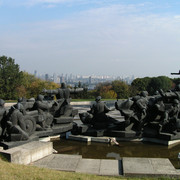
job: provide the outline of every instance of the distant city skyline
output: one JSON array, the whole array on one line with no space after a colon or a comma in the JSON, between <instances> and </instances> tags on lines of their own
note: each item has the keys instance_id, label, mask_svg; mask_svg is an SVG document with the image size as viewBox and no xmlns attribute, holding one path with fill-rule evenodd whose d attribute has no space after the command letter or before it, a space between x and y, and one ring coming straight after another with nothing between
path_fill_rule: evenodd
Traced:
<instances>
[{"instance_id":1,"label":"distant city skyline","mask_svg":"<svg viewBox=\"0 0 180 180\"><path fill-rule=\"evenodd\" d=\"M109 1L105 0L31 0L0 0L0 56L4 55L15 59L15 62L20 65L20 70L32 73L35 69L42 74L64 73L72 74L93 75L128 76L143 77L150 76L148 77L164 76L175 77L170 75L171 72L178 72L180 68L180 55L179 51L180 43L180 1L162 0L113 0Z\"/></svg>"},{"instance_id":2,"label":"distant city skyline","mask_svg":"<svg viewBox=\"0 0 180 180\"><path fill-rule=\"evenodd\" d=\"M113 76L104 76L88 75L90 76L85 75L67 74L57 74L55 73L51 74L45 73L47 74L38 74L37 70L35 70L34 73L35 77L48 81L51 81L58 84L65 83L73 87L78 86L80 82L82 86L86 86L89 89L94 89L97 84L102 83L111 82L115 80L120 80L125 82L130 85L135 78L134 76L127 77Z\"/></svg>"}]
</instances>

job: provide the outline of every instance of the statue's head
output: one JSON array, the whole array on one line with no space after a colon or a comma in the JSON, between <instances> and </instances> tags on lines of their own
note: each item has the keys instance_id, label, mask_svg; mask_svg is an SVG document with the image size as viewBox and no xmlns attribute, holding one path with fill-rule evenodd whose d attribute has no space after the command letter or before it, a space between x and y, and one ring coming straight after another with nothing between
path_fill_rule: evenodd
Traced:
<instances>
[{"instance_id":1,"label":"statue's head","mask_svg":"<svg viewBox=\"0 0 180 180\"><path fill-rule=\"evenodd\" d=\"M23 98L21 96L19 99L18 97L18 102L23 102Z\"/></svg>"},{"instance_id":2,"label":"statue's head","mask_svg":"<svg viewBox=\"0 0 180 180\"><path fill-rule=\"evenodd\" d=\"M148 92L146 91L142 91L140 94L141 96L146 97L148 96Z\"/></svg>"},{"instance_id":3,"label":"statue's head","mask_svg":"<svg viewBox=\"0 0 180 180\"><path fill-rule=\"evenodd\" d=\"M174 99L173 102L174 105L178 105L179 104L179 100L178 99Z\"/></svg>"},{"instance_id":4,"label":"statue's head","mask_svg":"<svg viewBox=\"0 0 180 180\"><path fill-rule=\"evenodd\" d=\"M37 96L37 100L42 101L43 101L44 97L44 96L40 94Z\"/></svg>"},{"instance_id":5,"label":"statue's head","mask_svg":"<svg viewBox=\"0 0 180 180\"><path fill-rule=\"evenodd\" d=\"M3 99L0 99L0 105L1 107L4 106L5 102Z\"/></svg>"},{"instance_id":6,"label":"statue's head","mask_svg":"<svg viewBox=\"0 0 180 180\"><path fill-rule=\"evenodd\" d=\"M156 91L155 91L154 95L159 95L160 94L158 90Z\"/></svg>"},{"instance_id":7,"label":"statue's head","mask_svg":"<svg viewBox=\"0 0 180 180\"><path fill-rule=\"evenodd\" d=\"M22 108L22 104L20 103L16 103L18 104L14 105L15 109L21 110Z\"/></svg>"},{"instance_id":8,"label":"statue's head","mask_svg":"<svg viewBox=\"0 0 180 180\"><path fill-rule=\"evenodd\" d=\"M26 102L26 99L23 97L19 97L18 100L18 102Z\"/></svg>"},{"instance_id":9,"label":"statue's head","mask_svg":"<svg viewBox=\"0 0 180 180\"><path fill-rule=\"evenodd\" d=\"M97 96L95 100L97 102L99 102L101 100L101 96Z\"/></svg>"},{"instance_id":10,"label":"statue's head","mask_svg":"<svg viewBox=\"0 0 180 180\"><path fill-rule=\"evenodd\" d=\"M35 102L35 98L31 98L26 101L30 102Z\"/></svg>"},{"instance_id":11,"label":"statue's head","mask_svg":"<svg viewBox=\"0 0 180 180\"><path fill-rule=\"evenodd\" d=\"M62 83L61 84L61 88L66 88L66 84L64 82Z\"/></svg>"}]
</instances>

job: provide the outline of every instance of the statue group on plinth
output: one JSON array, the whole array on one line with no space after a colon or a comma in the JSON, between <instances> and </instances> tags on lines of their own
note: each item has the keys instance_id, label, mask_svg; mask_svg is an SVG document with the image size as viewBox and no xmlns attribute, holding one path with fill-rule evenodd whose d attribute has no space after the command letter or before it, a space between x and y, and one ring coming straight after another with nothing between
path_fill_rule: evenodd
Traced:
<instances>
[{"instance_id":1,"label":"statue group on plinth","mask_svg":"<svg viewBox=\"0 0 180 180\"><path fill-rule=\"evenodd\" d=\"M78 111L73 109L70 103L71 99L70 94L79 92L83 91L83 88L79 88L73 89L67 88L63 82L60 88L52 90L47 90L45 89L41 92L46 95L39 94L36 99L32 98L31 99L19 98L17 104L13 105L8 109L4 107L5 101L0 98L0 135L1 141L23 141L28 139L33 136L41 137L45 136L49 136L62 133L71 130L73 126L73 119L76 114L78 114Z\"/></svg>"},{"instance_id":2,"label":"statue group on plinth","mask_svg":"<svg viewBox=\"0 0 180 180\"><path fill-rule=\"evenodd\" d=\"M109 109L106 104L106 103L101 101L101 97L99 96L96 98L95 103L91 106L88 112L79 114L81 120L83 124L78 127L74 128L73 134L78 134L99 136L112 136L125 137L129 136L134 138L135 137L143 137L158 138L168 140L180 139L180 85L177 85L174 90L163 92L161 89L152 96L149 96L147 91L143 91L139 94L126 100L117 100L115 103L115 108ZM110 111L115 109L120 112L119 116L123 116L124 120L105 115Z\"/></svg>"}]
</instances>

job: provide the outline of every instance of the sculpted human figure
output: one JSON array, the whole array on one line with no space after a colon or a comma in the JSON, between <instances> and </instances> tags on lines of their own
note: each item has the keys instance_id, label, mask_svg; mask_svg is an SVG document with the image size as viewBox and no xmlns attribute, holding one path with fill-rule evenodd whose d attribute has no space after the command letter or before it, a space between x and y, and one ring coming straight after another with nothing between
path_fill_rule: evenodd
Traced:
<instances>
[{"instance_id":1,"label":"sculpted human figure","mask_svg":"<svg viewBox=\"0 0 180 180\"><path fill-rule=\"evenodd\" d=\"M133 129L136 131L141 131L142 128L145 122L146 114L147 116L148 102L148 92L146 91L142 91L140 94L128 99L129 100L121 101L117 101L115 104L116 109L120 111L123 116L125 116L125 127L127 127L133 123L134 123Z\"/></svg>"},{"instance_id":2,"label":"sculpted human figure","mask_svg":"<svg viewBox=\"0 0 180 180\"><path fill-rule=\"evenodd\" d=\"M49 101L51 102L45 101L44 100L44 96L42 95L38 95L36 101L35 101L33 109L36 110L38 110L39 117L37 123L38 124L43 128L50 128L52 124L53 120L53 117L49 112L52 107L54 103L54 101Z\"/></svg>"},{"instance_id":3,"label":"sculpted human figure","mask_svg":"<svg viewBox=\"0 0 180 180\"><path fill-rule=\"evenodd\" d=\"M55 106L55 115L56 117L61 116L67 116L65 117L71 116L73 110L71 104L70 106L70 102L71 100L70 95L76 93L83 91L83 88L71 88L73 89L67 88L65 83L61 83L61 88L50 90L48 90L44 89L43 92L49 94L50 96L55 95L56 95L57 102L58 104L56 108Z\"/></svg>"},{"instance_id":4,"label":"sculpted human figure","mask_svg":"<svg viewBox=\"0 0 180 180\"><path fill-rule=\"evenodd\" d=\"M16 103L20 105L23 112L24 113L26 113L26 111L32 110L33 106L34 106L35 100L34 98L27 99L23 98L18 98L18 103Z\"/></svg>"},{"instance_id":5,"label":"sculpted human figure","mask_svg":"<svg viewBox=\"0 0 180 180\"><path fill-rule=\"evenodd\" d=\"M134 102L132 106L132 110L134 111L134 115L132 116L132 120L136 122L134 123L137 123L137 130L140 130L141 132L141 127L142 129L144 122L145 124L145 119L147 114L148 104L148 92L146 91L142 91L140 94L138 99L134 100Z\"/></svg>"},{"instance_id":6,"label":"sculpted human figure","mask_svg":"<svg viewBox=\"0 0 180 180\"><path fill-rule=\"evenodd\" d=\"M180 121L179 116L180 108L180 104L179 100L175 99L176 100L173 100L172 106L167 109L164 113L164 117L162 121L161 121L159 125L160 125L160 132L163 131L161 132L166 132L174 134L176 134L176 132L180 130Z\"/></svg>"},{"instance_id":7,"label":"sculpted human figure","mask_svg":"<svg viewBox=\"0 0 180 180\"><path fill-rule=\"evenodd\" d=\"M101 96L98 96L95 100L95 102L92 106L90 111L88 111L89 113L93 115L93 121L96 122L94 121L102 122L106 122L108 120L108 116L105 114L108 113L110 111L111 111L104 102L101 101Z\"/></svg>"},{"instance_id":8,"label":"sculpted human figure","mask_svg":"<svg viewBox=\"0 0 180 180\"><path fill-rule=\"evenodd\" d=\"M108 108L105 102L101 101L101 96L97 96L99 97L96 97L95 102L91 107L91 109L85 113L81 113L79 114L81 121L85 124L86 124L90 125L96 129L110 128L110 126L114 124L115 125L117 126L120 125L119 121L118 121L111 117L106 115L106 113L115 109L116 108L112 109Z\"/></svg>"},{"instance_id":9,"label":"sculpted human figure","mask_svg":"<svg viewBox=\"0 0 180 180\"><path fill-rule=\"evenodd\" d=\"M175 99L179 99L180 101L180 84L177 84L174 89L166 92L163 92L163 90L160 90L159 92L162 97L164 101L169 102L171 102Z\"/></svg>"},{"instance_id":10,"label":"sculpted human figure","mask_svg":"<svg viewBox=\"0 0 180 180\"><path fill-rule=\"evenodd\" d=\"M5 127L5 122L6 124L5 120L6 114L6 110L4 106L5 102L3 99L0 99L0 136L3 136L4 135Z\"/></svg>"},{"instance_id":11,"label":"sculpted human figure","mask_svg":"<svg viewBox=\"0 0 180 180\"><path fill-rule=\"evenodd\" d=\"M64 99L69 102L70 102L70 94L77 93L83 91L83 88L67 88L67 87L65 83L61 83L61 88L50 90L48 90L44 89L43 92L48 94L50 95L54 95L52 94L56 95L56 98L59 99L65 98Z\"/></svg>"},{"instance_id":12,"label":"sculpted human figure","mask_svg":"<svg viewBox=\"0 0 180 180\"><path fill-rule=\"evenodd\" d=\"M12 106L10 110L8 115L8 119L7 123L8 125L7 132L11 137L13 133L14 135L15 133L15 136L21 135L21 140L27 140L29 137L28 133L26 131L26 125L24 120L24 116L20 109L20 106Z\"/></svg>"}]
</instances>

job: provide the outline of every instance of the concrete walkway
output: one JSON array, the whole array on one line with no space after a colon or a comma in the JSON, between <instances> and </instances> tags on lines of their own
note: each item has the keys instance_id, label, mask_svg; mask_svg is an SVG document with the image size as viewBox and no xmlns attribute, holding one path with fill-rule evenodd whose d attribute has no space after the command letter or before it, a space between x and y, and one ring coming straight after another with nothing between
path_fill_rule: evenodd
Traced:
<instances>
[{"instance_id":1,"label":"concrete walkway","mask_svg":"<svg viewBox=\"0 0 180 180\"><path fill-rule=\"evenodd\" d=\"M138 177L146 177L148 176L153 177L157 177L161 176L165 177L171 177L180 178L180 171L175 169L168 159L160 158L127 158L125 157L120 160L95 159L85 159L81 157L83 156L77 155L68 155L56 154L52 154L42 159L32 163L31 165L32 165L40 167L63 171L68 171L82 173L93 174L97 175L114 176Z\"/></svg>"},{"instance_id":2,"label":"concrete walkway","mask_svg":"<svg viewBox=\"0 0 180 180\"><path fill-rule=\"evenodd\" d=\"M67 155L57 154L53 154L51 155L46 157L33 163L32 164L32 165L40 167L54 169L54 170L67 171L92 174L100 175L117 176L121 175L121 173L122 167L118 165L121 164L121 161L115 160L87 159L82 158L82 156L78 155Z\"/></svg>"}]
</instances>

